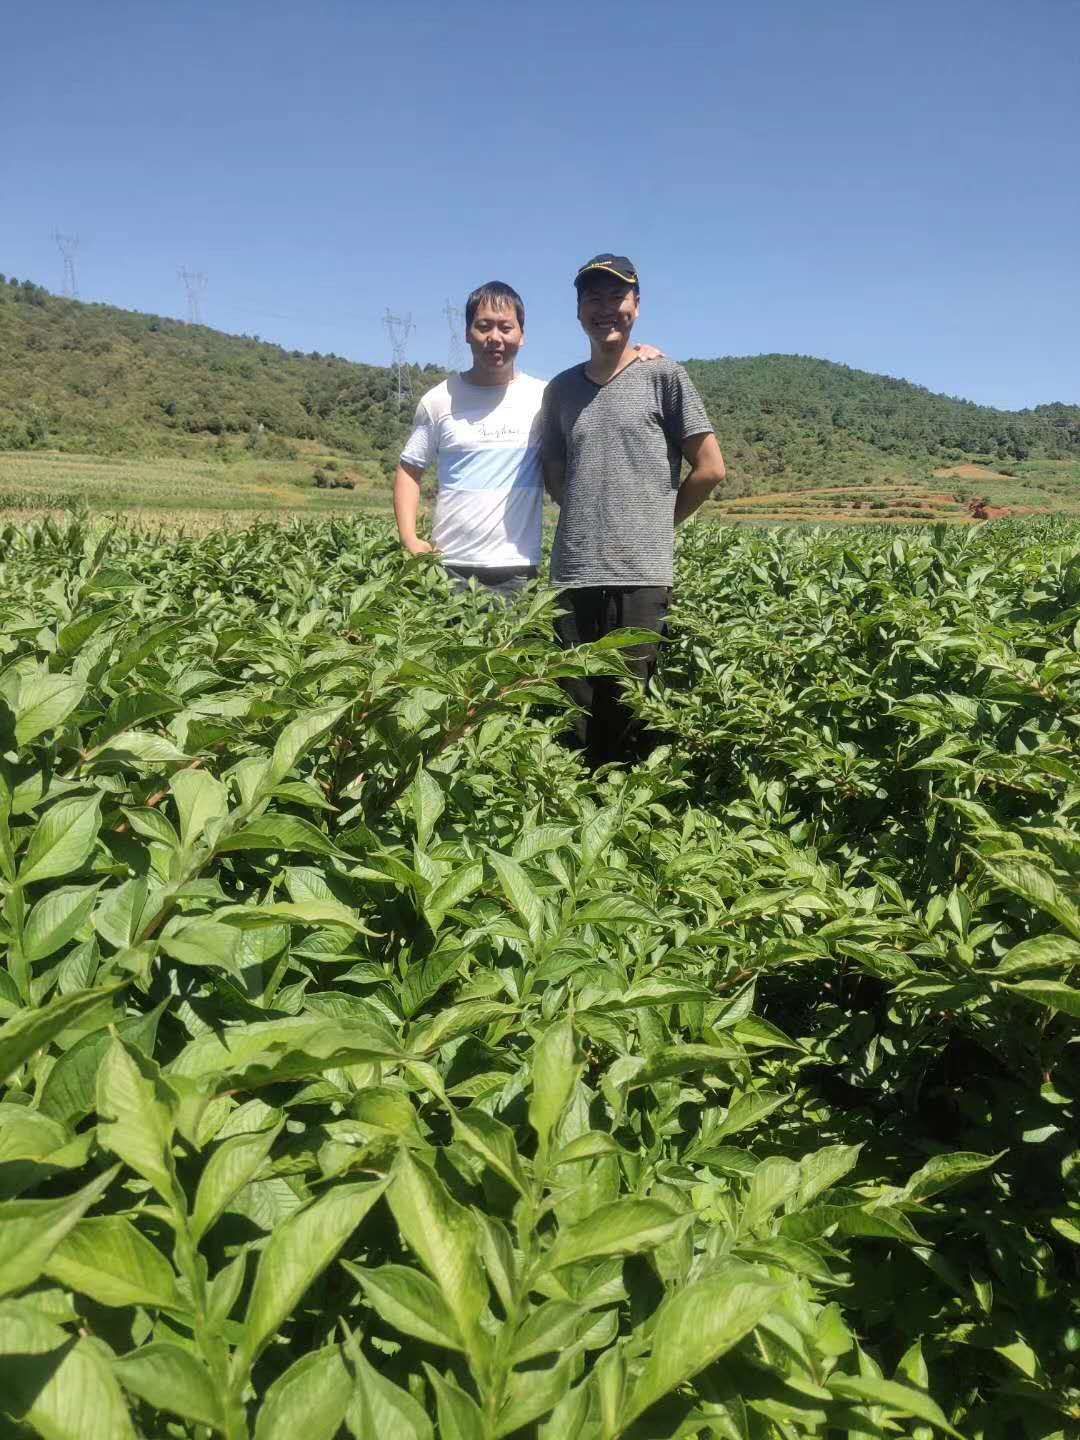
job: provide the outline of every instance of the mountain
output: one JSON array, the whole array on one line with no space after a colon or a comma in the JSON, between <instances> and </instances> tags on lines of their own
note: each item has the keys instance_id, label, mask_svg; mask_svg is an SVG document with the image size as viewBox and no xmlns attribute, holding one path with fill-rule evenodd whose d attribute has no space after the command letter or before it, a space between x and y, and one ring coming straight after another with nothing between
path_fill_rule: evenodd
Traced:
<instances>
[{"instance_id":1,"label":"mountain","mask_svg":"<svg viewBox=\"0 0 1080 1440\"><path fill-rule=\"evenodd\" d=\"M863 472L900 471L917 462L922 468L958 464L974 458L1003 462L1040 458L1080 460L1080 405L1051 404L1013 413L934 393L909 382L810 357L774 354L742 358L687 362L687 368L701 392L733 469L742 477L760 484L796 484L800 479L843 480Z\"/></svg>"},{"instance_id":2,"label":"mountain","mask_svg":"<svg viewBox=\"0 0 1080 1440\"><path fill-rule=\"evenodd\" d=\"M300 351L163 317L57 297L33 283L0 277L0 449L49 449L129 455L181 454L248 443L286 453L295 442L313 441L389 473L411 418L406 406L399 412L391 370ZM748 488L899 472L909 465L942 465L969 460L1080 459L1080 405L1054 404L1011 413L936 394L916 385L811 357L764 355L686 362L710 412L733 473ZM437 382L445 372L431 365L412 368L415 394Z\"/></svg>"}]
</instances>

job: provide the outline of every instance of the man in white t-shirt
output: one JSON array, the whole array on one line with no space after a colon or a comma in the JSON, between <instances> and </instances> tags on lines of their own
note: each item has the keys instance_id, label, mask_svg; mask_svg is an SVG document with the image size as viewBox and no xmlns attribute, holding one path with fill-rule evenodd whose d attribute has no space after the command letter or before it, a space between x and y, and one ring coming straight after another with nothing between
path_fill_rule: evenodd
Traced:
<instances>
[{"instance_id":1,"label":"man in white t-shirt","mask_svg":"<svg viewBox=\"0 0 1080 1440\"><path fill-rule=\"evenodd\" d=\"M540 414L545 382L515 370L516 357L524 341L524 306L520 294L497 280L478 287L468 298L465 309L466 337L474 360L469 370L451 377L422 396L395 474L393 507L402 544L413 555L435 551L458 588L465 588L472 578L489 590L509 598L536 576L541 556L543 488L539 443ZM438 486L431 543L417 537L416 528L422 475L433 463L437 465ZM642 360L663 356L654 346L637 346Z\"/></svg>"},{"instance_id":2,"label":"man in white t-shirt","mask_svg":"<svg viewBox=\"0 0 1080 1440\"><path fill-rule=\"evenodd\" d=\"M452 376L422 396L395 475L394 506L402 544L412 555L435 550L453 579L463 588L471 578L492 590L510 596L536 575L541 553L543 486L539 448L539 416L545 382L515 371L515 359L524 339L524 305L518 293L499 281L475 289L466 302L466 336L474 359L470 370ZM431 543L417 537L416 524L422 474L437 462L438 486Z\"/></svg>"}]
</instances>

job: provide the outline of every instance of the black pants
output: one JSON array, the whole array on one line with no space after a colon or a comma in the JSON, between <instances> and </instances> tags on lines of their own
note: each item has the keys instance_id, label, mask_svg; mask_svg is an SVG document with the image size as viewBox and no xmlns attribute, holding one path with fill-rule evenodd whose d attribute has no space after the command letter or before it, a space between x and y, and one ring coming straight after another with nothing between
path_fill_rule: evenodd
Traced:
<instances>
[{"instance_id":1,"label":"black pants","mask_svg":"<svg viewBox=\"0 0 1080 1440\"><path fill-rule=\"evenodd\" d=\"M516 597L529 581L536 578L538 571L536 567L478 567L449 565L444 566L455 590L467 591L470 579L474 579L494 597L506 603Z\"/></svg>"},{"instance_id":2,"label":"black pants","mask_svg":"<svg viewBox=\"0 0 1080 1440\"><path fill-rule=\"evenodd\" d=\"M671 592L667 587L587 587L563 591L558 599L565 613L556 620L556 632L564 648L594 641L619 628L641 628L664 635ZM562 682L573 700L587 713L576 717L577 738L591 767L618 760L630 761L644 757L655 742L622 699L623 680L606 676L570 679ZM658 646L654 643L639 645L619 652L641 684L646 684L655 670Z\"/></svg>"}]
</instances>

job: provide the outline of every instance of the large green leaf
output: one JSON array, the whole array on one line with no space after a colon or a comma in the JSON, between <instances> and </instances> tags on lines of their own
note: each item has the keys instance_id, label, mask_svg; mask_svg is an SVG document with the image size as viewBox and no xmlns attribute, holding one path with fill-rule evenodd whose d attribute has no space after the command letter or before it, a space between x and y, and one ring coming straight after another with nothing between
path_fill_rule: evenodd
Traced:
<instances>
[{"instance_id":1,"label":"large green leaf","mask_svg":"<svg viewBox=\"0 0 1080 1440\"><path fill-rule=\"evenodd\" d=\"M739 1222L741 1231L752 1231L768 1218L800 1189L803 1177L800 1165L783 1157L773 1156L761 1161L754 1171Z\"/></svg>"},{"instance_id":2,"label":"large green leaf","mask_svg":"<svg viewBox=\"0 0 1080 1440\"><path fill-rule=\"evenodd\" d=\"M1031 1002L1057 1010L1076 1018L1080 1018L1080 989L1058 982L1046 980L1028 980L1009 985L1009 992Z\"/></svg>"},{"instance_id":3,"label":"large green leaf","mask_svg":"<svg viewBox=\"0 0 1080 1440\"><path fill-rule=\"evenodd\" d=\"M297 902L275 902L267 904L223 907L217 914L241 928L259 927L284 923L314 926L340 926L359 934L374 934L347 907L332 899L310 899Z\"/></svg>"},{"instance_id":4,"label":"large green leaf","mask_svg":"<svg viewBox=\"0 0 1080 1440\"><path fill-rule=\"evenodd\" d=\"M168 1205L178 1207L183 1205L182 1193L177 1185L172 1147L178 1098L162 1078L153 1062L116 1037L105 1054L97 1078L98 1139L103 1148L112 1151L139 1175L149 1182Z\"/></svg>"},{"instance_id":5,"label":"large green leaf","mask_svg":"<svg viewBox=\"0 0 1080 1440\"><path fill-rule=\"evenodd\" d=\"M15 738L18 747L24 747L46 731L57 728L79 704L86 690L86 681L64 674L42 673L25 678L20 686L16 708Z\"/></svg>"},{"instance_id":6,"label":"large green leaf","mask_svg":"<svg viewBox=\"0 0 1080 1440\"><path fill-rule=\"evenodd\" d=\"M84 1036L62 1054L50 1070L42 1088L39 1105L42 1113L71 1125L93 1110L96 1100L96 1080L102 1059L112 1043L110 1030L101 1029ZM134 1015L116 1024L116 1033L136 1049L146 1054L152 1054L159 1020L168 1003L167 998L146 1013ZM87 994L108 995L113 987L107 986Z\"/></svg>"},{"instance_id":7,"label":"large green leaf","mask_svg":"<svg viewBox=\"0 0 1080 1440\"><path fill-rule=\"evenodd\" d=\"M905 1199L923 1201L991 1167L999 1157L989 1156L973 1152L954 1152L947 1154L935 1156L910 1177L904 1189Z\"/></svg>"},{"instance_id":8,"label":"large green leaf","mask_svg":"<svg viewBox=\"0 0 1080 1440\"><path fill-rule=\"evenodd\" d=\"M243 1335L235 1357L238 1374L242 1376L275 1334L316 1277L328 1266L386 1188L383 1181L336 1186L275 1229L261 1257L246 1312Z\"/></svg>"},{"instance_id":9,"label":"large green leaf","mask_svg":"<svg viewBox=\"0 0 1080 1440\"><path fill-rule=\"evenodd\" d=\"M218 1146L205 1165L196 1194L191 1223L192 1233L197 1240L214 1225L240 1190L253 1178L268 1156L285 1122L280 1120L268 1128L253 1134L241 1134L225 1140Z\"/></svg>"},{"instance_id":10,"label":"large green leaf","mask_svg":"<svg viewBox=\"0 0 1080 1440\"><path fill-rule=\"evenodd\" d=\"M155 1246L122 1216L111 1215L97 1218L82 1219L54 1250L46 1263L46 1273L68 1288L107 1306L137 1305L171 1309L183 1308L171 1265Z\"/></svg>"},{"instance_id":11,"label":"large green leaf","mask_svg":"<svg viewBox=\"0 0 1080 1440\"><path fill-rule=\"evenodd\" d=\"M27 1302L0 1302L0 1374L3 1378L0 1405L11 1415L24 1422L46 1440L137 1440L128 1410L113 1374L107 1349L91 1336L79 1338L53 1324Z\"/></svg>"},{"instance_id":12,"label":"large green leaf","mask_svg":"<svg viewBox=\"0 0 1080 1440\"><path fill-rule=\"evenodd\" d=\"M365 1270L344 1261L345 1268L361 1283L367 1301L383 1319L400 1331L431 1344L454 1350L463 1350L463 1343L454 1316L436 1285L422 1272L405 1266L384 1265L372 1270Z\"/></svg>"},{"instance_id":13,"label":"large green leaf","mask_svg":"<svg viewBox=\"0 0 1080 1440\"><path fill-rule=\"evenodd\" d=\"M529 879L524 869L517 861L494 852L488 852L499 879L500 883L507 900L520 919L531 940L536 944L542 931L544 922L544 906L541 898Z\"/></svg>"},{"instance_id":14,"label":"large green leaf","mask_svg":"<svg viewBox=\"0 0 1080 1440\"><path fill-rule=\"evenodd\" d=\"M90 1207L100 1198L116 1175L118 1167L113 1167L69 1196L53 1200L18 1200L0 1203L0 1297L30 1286L44 1270L54 1252L80 1221Z\"/></svg>"},{"instance_id":15,"label":"large green leaf","mask_svg":"<svg viewBox=\"0 0 1080 1440\"><path fill-rule=\"evenodd\" d=\"M597 1257L643 1253L669 1241L692 1222L693 1216L681 1214L660 1200L621 1199L601 1206L579 1223L560 1233L545 1258L547 1267L553 1269Z\"/></svg>"},{"instance_id":16,"label":"large green leaf","mask_svg":"<svg viewBox=\"0 0 1080 1440\"><path fill-rule=\"evenodd\" d=\"M336 1440L354 1391L354 1379L347 1367L339 1347L335 1345L303 1355L269 1387L259 1409L254 1440L299 1440Z\"/></svg>"},{"instance_id":17,"label":"large green leaf","mask_svg":"<svg viewBox=\"0 0 1080 1440\"><path fill-rule=\"evenodd\" d=\"M356 1349L352 1356L355 1378L353 1395L347 1411L347 1424L355 1440L365 1440L369 1437L377 1437L381 1440L433 1440L433 1427L424 1410L413 1396L379 1373Z\"/></svg>"},{"instance_id":18,"label":"large green leaf","mask_svg":"<svg viewBox=\"0 0 1080 1440\"><path fill-rule=\"evenodd\" d=\"M477 1226L470 1212L456 1202L433 1171L403 1148L396 1162L386 1198L403 1237L435 1281L468 1349L475 1345L480 1315L487 1301L487 1287L479 1255Z\"/></svg>"},{"instance_id":19,"label":"large green leaf","mask_svg":"<svg viewBox=\"0 0 1080 1440\"><path fill-rule=\"evenodd\" d=\"M237 929L212 919L195 918L184 922L162 935L159 942L160 950L171 958L187 965L217 967L238 976L240 968L239 950L242 944L242 935Z\"/></svg>"},{"instance_id":20,"label":"large green leaf","mask_svg":"<svg viewBox=\"0 0 1080 1440\"><path fill-rule=\"evenodd\" d=\"M100 826L101 794L96 794L89 798L73 797L60 799L46 811L35 827L18 872L19 883L25 885L76 873L82 869L92 854Z\"/></svg>"},{"instance_id":21,"label":"large green leaf","mask_svg":"<svg viewBox=\"0 0 1080 1440\"><path fill-rule=\"evenodd\" d=\"M621 1423L624 1427L651 1406L731 1349L762 1320L778 1301L784 1287L745 1267L735 1267L732 1271L693 1282L663 1305L652 1331L650 1357L622 1410Z\"/></svg>"},{"instance_id":22,"label":"large green leaf","mask_svg":"<svg viewBox=\"0 0 1080 1440\"><path fill-rule=\"evenodd\" d=\"M481 861L473 861L458 869L432 889L422 901L424 915L433 931L438 931L444 921L446 914L482 886L484 878L484 868Z\"/></svg>"},{"instance_id":23,"label":"large green leaf","mask_svg":"<svg viewBox=\"0 0 1080 1440\"><path fill-rule=\"evenodd\" d=\"M927 1395L905 1384L871 1376L832 1375L828 1381L828 1388L840 1398L864 1401L902 1415L922 1420L943 1430L948 1434L959 1437L959 1432L952 1427L936 1402Z\"/></svg>"},{"instance_id":24,"label":"large green leaf","mask_svg":"<svg viewBox=\"0 0 1080 1440\"><path fill-rule=\"evenodd\" d=\"M454 1114L454 1127L456 1136L487 1163L489 1167L522 1196L528 1195L530 1186L512 1130L477 1107Z\"/></svg>"},{"instance_id":25,"label":"large green leaf","mask_svg":"<svg viewBox=\"0 0 1080 1440\"><path fill-rule=\"evenodd\" d=\"M424 1366L435 1393L440 1440L486 1440L490 1432L486 1428L482 1413L474 1400L452 1381L441 1375L429 1365Z\"/></svg>"},{"instance_id":26,"label":"large green leaf","mask_svg":"<svg viewBox=\"0 0 1080 1440\"><path fill-rule=\"evenodd\" d=\"M425 768L420 768L406 791L403 798L412 816L416 828L418 844L422 850L426 848L434 827L445 808L445 798L441 787Z\"/></svg>"},{"instance_id":27,"label":"large green leaf","mask_svg":"<svg viewBox=\"0 0 1080 1440\"><path fill-rule=\"evenodd\" d=\"M1035 908L1049 915L1065 927L1074 939L1080 940L1080 908L1065 893L1047 871L1028 861L1003 857L982 857L983 863L998 882L1025 900Z\"/></svg>"},{"instance_id":28,"label":"large green leaf","mask_svg":"<svg viewBox=\"0 0 1080 1440\"><path fill-rule=\"evenodd\" d=\"M550 1025L533 1047L531 1068L532 1088L529 1105L529 1120L539 1139L542 1149L546 1148L577 1082L579 1068L576 1064L573 1029L569 1020L565 1019Z\"/></svg>"},{"instance_id":29,"label":"large green leaf","mask_svg":"<svg viewBox=\"0 0 1080 1440\"><path fill-rule=\"evenodd\" d=\"M222 1424L220 1399L209 1374L197 1356L177 1345L166 1342L154 1342L113 1361L113 1371L125 1389L154 1408L167 1414L179 1415L198 1424L220 1429Z\"/></svg>"},{"instance_id":30,"label":"large green leaf","mask_svg":"<svg viewBox=\"0 0 1080 1440\"><path fill-rule=\"evenodd\" d=\"M23 932L22 945L24 958L32 964L48 957L70 941L87 921L99 891L99 885L78 887L63 887L51 891L36 903L30 912Z\"/></svg>"},{"instance_id":31,"label":"large green leaf","mask_svg":"<svg viewBox=\"0 0 1080 1440\"><path fill-rule=\"evenodd\" d=\"M228 811L228 796L225 786L215 777L203 770L185 769L174 774L169 783L179 814L181 843L187 846L200 839L210 820L223 819Z\"/></svg>"},{"instance_id":32,"label":"large green leaf","mask_svg":"<svg viewBox=\"0 0 1080 1440\"><path fill-rule=\"evenodd\" d=\"M299 761L348 709L347 704L333 707L306 711L283 728L276 742L269 766L262 782L262 792L266 793L280 783L295 767Z\"/></svg>"},{"instance_id":33,"label":"large green leaf","mask_svg":"<svg viewBox=\"0 0 1080 1440\"><path fill-rule=\"evenodd\" d=\"M0 1028L0 1081L7 1079L17 1068L37 1050L77 1022L85 1022L88 1017L104 1013L111 1007L112 999L129 982L117 981L89 990L78 990L56 998L41 1008L21 1010Z\"/></svg>"},{"instance_id":34,"label":"large green leaf","mask_svg":"<svg viewBox=\"0 0 1080 1440\"><path fill-rule=\"evenodd\" d=\"M215 848L218 853L241 851L307 852L317 855L333 856L340 853L327 836L308 820L288 814L270 814L251 821L217 843Z\"/></svg>"}]
</instances>

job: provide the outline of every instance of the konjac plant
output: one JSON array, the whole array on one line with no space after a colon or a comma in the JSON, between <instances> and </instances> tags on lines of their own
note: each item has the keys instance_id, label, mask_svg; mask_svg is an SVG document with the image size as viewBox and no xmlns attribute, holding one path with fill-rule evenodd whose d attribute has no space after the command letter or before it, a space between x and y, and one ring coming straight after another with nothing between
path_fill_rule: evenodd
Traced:
<instances>
[{"instance_id":1,"label":"konjac plant","mask_svg":"<svg viewBox=\"0 0 1080 1440\"><path fill-rule=\"evenodd\" d=\"M552 644L553 594L541 589L510 610L450 592L437 566L402 557L383 522L349 521L189 537L74 520L6 528L0 543L0 1435L48 1440L500 1440L790 1440L888 1436L1063 1440L1080 1432L1080 984L1080 842L1080 528L1059 521L934 530L755 531L696 525L681 537L676 605L658 682L635 702L660 742L645 763L589 773L568 745L564 677L620 669L632 632L567 655Z\"/></svg>"}]
</instances>

